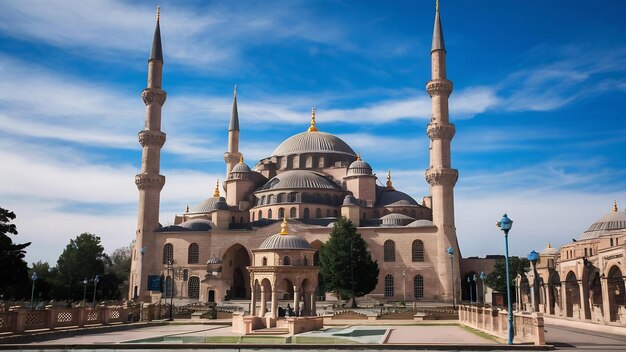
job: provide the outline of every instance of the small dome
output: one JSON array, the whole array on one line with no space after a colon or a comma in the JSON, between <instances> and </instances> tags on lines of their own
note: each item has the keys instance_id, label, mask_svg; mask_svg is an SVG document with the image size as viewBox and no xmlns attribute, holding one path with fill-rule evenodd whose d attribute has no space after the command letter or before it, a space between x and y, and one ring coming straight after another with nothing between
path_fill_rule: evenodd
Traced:
<instances>
[{"instance_id":1,"label":"small dome","mask_svg":"<svg viewBox=\"0 0 626 352\"><path fill-rule=\"evenodd\" d=\"M231 173L247 173L251 172L251 170L248 165L244 162L239 162L239 163L235 165L231 171Z\"/></svg>"},{"instance_id":2,"label":"small dome","mask_svg":"<svg viewBox=\"0 0 626 352\"><path fill-rule=\"evenodd\" d=\"M273 151L272 156L278 156L307 153L329 153L346 154L352 156L357 156L350 146L338 137L328 133L322 132L303 132L290 137L283 142Z\"/></svg>"},{"instance_id":3,"label":"small dome","mask_svg":"<svg viewBox=\"0 0 626 352\"><path fill-rule=\"evenodd\" d=\"M343 205L359 205L357 200L354 196L350 195L348 195L344 198L343 203Z\"/></svg>"},{"instance_id":4,"label":"small dome","mask_svg":"<svg viewBox=\"0 0 626 352\"><path fill-rule=\"evenodd\" d=\"M559 250L555 248L552 247L550 243L548 243L546 247L540 253L540 255L547 256L555 255L559 253Z\"/></svg>"},{"instance_id":5,"label":"small dome","mask_svg":"<svg viewBox=\"0 0 626 352\"><path fill-rule=\"evenodd\" d=\"M372 175L372 169L370 165L366 162L362 160L360 158L353 162L352 162L348 168L347 172L347 176L355 176L368 175Z\"/></svg>"},{"instance_id":6,"label":"small dome","mask_svg":"<svg viewBox=\"0 0 626 352\"><path fill-rule=\"evenodd\" d=\"M389 190L382 187L377 187L380 189L384 189L379 193L377 201L377 207L392 206L419 206L419 204L410 196L402 192L395 190Z\"/></svg>"},{"instance_id":7,"label":"small dome","mask_svg":"<svg viewBox=\"0 0 626 352\"><path fill-rule=\"evenodd\" d=\"M340 190L340 187L334 182L320 173L302 170L290 170L282 173L270 179L267 183L260 187L257 191L284 189L327 189Z\"/></svg>"},{"instance_id":8,"label":"small dome","mask_svg":"<svg viewBox=\"0 0 626 352\"><path fill-rule=\"evenodd\" d=\"M408 227L433 227L435 226L433 222L429 220L421 219L420 220L416 220L405 226Z\"/></svg>"},{"instance_id":9,"label":"small dome","mask_svg":"<svg viewBox=\"0 0 626 352\"><path fill-rule=\"evenodd\" d=\"M597 238L611 231L617 230L626 229L626 213L621 211L617 211L616 206L613 211L610 212L598 220L589 227L583 234L579 239L582 240Z\"/></svg>"},{"instance_id":10,"label":"small dome","mask_svg":"<svg viewBox=\"0 0 626 352\"><path fill-rule=\"evenodd\" d=\"M388 214L382 217L381 218L382 222L382 226L405 226L414 221L415 221L415 219L409 216L403 214L399 214L393 213L392 214Z\"/></svg>"},{"instance_id":11,"label":"small dome","mask_svg":"<svg viewBox=\"0 0 626 352\"><path fill-rule=\"evenodd\" d=\"M221 264L223 263L222 259L221 259L217 257L213 257L208 260L206 264Z\"/></svg>"},{"instance_id":12,"label":"small dome","mask_svg":"<svg viewBox=\"0 0 626 352\"><path fill-rule=\"evenodd\" d=\"M207 213L218 210L229 210L229 208L224 197L209 197L192 209L189 213Z\"/></svg>"},{"instance_id":13,"label":"small dome","mask_svg":"<svg viewBox=\"0 0 626 352\"><path fill-rule=\"evenodd\" d=\"M215 226L213 222L209 220L205 219L191 219L177 225L188 230L189 231L209 231Z\"/></svg>"},{"instance_id":14,"label":"small dome","mask_svg":"<svg viewBox=\"0 0 626 352\"><path fill-rule=\"evenodd\" d=\"M269 237L261 244L260 249L306 249L310 248L309 243L304 239L298 236L289 234L276 234Z\"/></svg>"}]
</instances>

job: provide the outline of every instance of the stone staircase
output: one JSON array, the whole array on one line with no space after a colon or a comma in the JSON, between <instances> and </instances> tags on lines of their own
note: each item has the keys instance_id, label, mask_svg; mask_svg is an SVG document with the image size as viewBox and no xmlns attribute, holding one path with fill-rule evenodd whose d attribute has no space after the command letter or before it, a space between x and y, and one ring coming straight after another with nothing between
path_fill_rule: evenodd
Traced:
<instances>
[{"instance_id":1,"label":"stone staircase","mask_svg":"<svg viewBox=\"0 0 626 352\"><path fill-rule=\"evenodd\" d=\"M285 335L289 333L289 329L286 327L273 327L271 328L267 328L255 330L248 334L248 336L254 336L254 335L258 336L269 335L267 336L280 335Z\"/></svg>"}]
</instances>

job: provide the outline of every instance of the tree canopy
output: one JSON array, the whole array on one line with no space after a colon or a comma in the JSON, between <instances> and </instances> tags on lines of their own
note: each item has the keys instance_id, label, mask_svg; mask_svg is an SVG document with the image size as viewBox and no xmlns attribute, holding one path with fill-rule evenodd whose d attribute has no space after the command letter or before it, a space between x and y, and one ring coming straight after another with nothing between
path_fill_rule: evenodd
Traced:
<instances>
[{"instance_id":1,"label":"tree canopy","mask_svg":"<svg viewBox=\"0 0 626 352\"><path fill-rule=\"evenodd\" d=\"M352 222L344 217L339 218L330 234L330 238L322 247L320 253L320 276L324 286L328 290L333 292L343 299L352 298L352 306L356 307L355 298L369 293L377 286L379 270L377 262L372 260L371 254L367 250L367 245Z\"/></svg>"},{"instance_id":2,"label":"tree canopy","mask_svg":"<svg viewBox=\"0 0 626 352\"><path fill-rule=\"evenodd\" d=\"M26 251L24 250L32 243L15 244L8 235L17 235L18 233L16 225L11 223L16 217L13 212L0 207L0 294L5 298L16 298L24 296L24 290L29 288L28 266L24 259Z\"/></svg>"},{"instance_id":3,"label":"tree canopy","mask_svg":"<svg viewBox=\"0 0 626 352\"><path fill-rule=\"evenodd\" d=\"M491 287L494 291L506 293L506 262L504 258L496 259L493 272L489 274L485 282L487 286ZM515 299L515 295L513 287L515 283L515 279L518 274L525 275L526 269L530 267L530 263L527 258L509 257L509 276L511 291L511 295L513 302Z\"/></svg>"}]
</instances>

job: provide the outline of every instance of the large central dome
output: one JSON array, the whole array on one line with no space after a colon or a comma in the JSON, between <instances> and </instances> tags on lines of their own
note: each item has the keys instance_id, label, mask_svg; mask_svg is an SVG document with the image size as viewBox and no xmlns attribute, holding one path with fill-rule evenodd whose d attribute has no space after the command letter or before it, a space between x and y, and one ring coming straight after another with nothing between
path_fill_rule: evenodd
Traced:
<instances>
[{"instance_id":1,"label":"large central dome","mask_svg":"<svg viewBox=\"0 0 626 352\"><path fill-rule=\"evenodd\" d=\"M291 137L282 142L274 151L272 155L275 156L281 156L294 154L311 153L335 153L356 156L356 154L351 147L337 136L323 132L302 132Z\"/></svg>"}]
</instances>

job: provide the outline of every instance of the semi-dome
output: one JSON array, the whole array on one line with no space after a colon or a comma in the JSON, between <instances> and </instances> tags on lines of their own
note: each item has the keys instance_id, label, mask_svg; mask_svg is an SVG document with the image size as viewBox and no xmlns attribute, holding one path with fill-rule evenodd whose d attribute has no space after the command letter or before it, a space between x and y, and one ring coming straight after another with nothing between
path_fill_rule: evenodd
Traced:
<instances>
[{"instance_id":1,"label":"semi-dome","mask_svg":"<svg viewBox=\"0 0 626 352\"><path fill-rule=\"evenodd\" d=\"M349 167L347 171L347 176L355 176L368 175L372 175L372 169L370 165L366 162L360 159L360 155L356 161L352 162Z\"/></svg>"},{"instance_id":2,"label":"semi-dome","mask_svg":"<svg viewBox=\"0 0 626 352\"><path fill-rule=\"evenodd\" d=\"M359 205L359 204L356 198L352 195L346 195L344 199L342 204L345 205Z\"/></svg>"},{"instance_id":3,"label":"semi-dome","mask_svg":"<svg viewBox=\"0 0 626 352\"><path fill-rule=\"evenodd\" d=\"M579 239L582 240L597 238L611 231L617 230L626 229L626 213L622 211L618 211L617 204L614 204L613 210L592 224L583 234Z\"/></svg>"},{"instance_id":4,"label":"semi-dome","mask_svg":"<svg viewBox=\"0 0 626 352\"><path fill-rule=\"evenodd\" d=\"M383 189L382 192L379 192L377 202L377 206L419 206L419 204L410 196L400 191L394 190L389 190L382 187L378 187Z\"/></svg>"},{"instance_id":5,"label":"semi-dome","mask_svg":"<svg viewBox=\"0 0 626 352\"><path fill-rule=\"evenodd\" d=\"M188 230L189 231L209 231L215 226L213 222L209 220L205 219L192 219L181 223L177 226L179 226Z\"/></svg>"},{"instance_id":6,"label":"semi-dome","mask_svg":"<svg viewBox=\"0 0 626 352\"><path fill-rule=\"evenodd\" d=\"M247 173L251 172L251 170L247 164L245 162L241 161L232 168L231 173Z\"/></svg>"},{"instance_id":7,"label":"semi-dome","mask_svg":"<svg viewBox=\"0 0 626 352\"><path fill-rule=\"evenodd\" d=\"M555 248L552 247L550 243L547 243L547 247L540 251L540 255L546 256L550 256L555 255L559 253L559 250Z\"/></svg>"},{"instance_id":8,"label":"semi-dome","mask_svg":"<svg viewBox=\"0 0 626 352\"><path fill-rule=\"evenodd\" d=\"M209 197L192 209L189 213L206 213L218 210L229 210L229 208L224 197Z\"/></svg>"},{"instance_id":9,"label":"semi-dome","mask_svg":"<svg viewBox=\"0 0 626 352\"><path fill-rule=\"evenodd\" d=\"M323 189L340 190L340 187L334 182L322 174L316 172L301 170L290 170L282 173L274 177L258 189L258 191L286 189Z\"/></svg>"},{"instance_id":10,"label":"semi-dome","mask_svg":"<svg viewBox=\"0 0 626 352\"><path fill-rule=\"evenodd\" d=\"M408 227L433 227L435 226L433 222L429 220L423 219L419 219L421 220L416 220L405 226Z\"/></svg>"},{"instance_id":11,"label":"semi-dome","mask_svg":"<svg viewBox=\"0 0 626 352\"><path fill-rule=\"evenodd\" d=\"M382 222L382 226L405 226L414 221L415 221L415 219L409 216L403 214L391 213L393 214L388 214L382 217L381 218Z\"/></svg>"},{"instance_id":12,"label":"semi-dome","mask_svg":"<svg viewBox=\"0 0 626 352\"><path fill-rule=\"evenodd\" d=\"M337 136L323 132L303 132L290 137L283 142L273 151L272 156L280 156L307 153L335 153L356 156L356 154L351 147Z\"/></svg>"}]
</instances>

